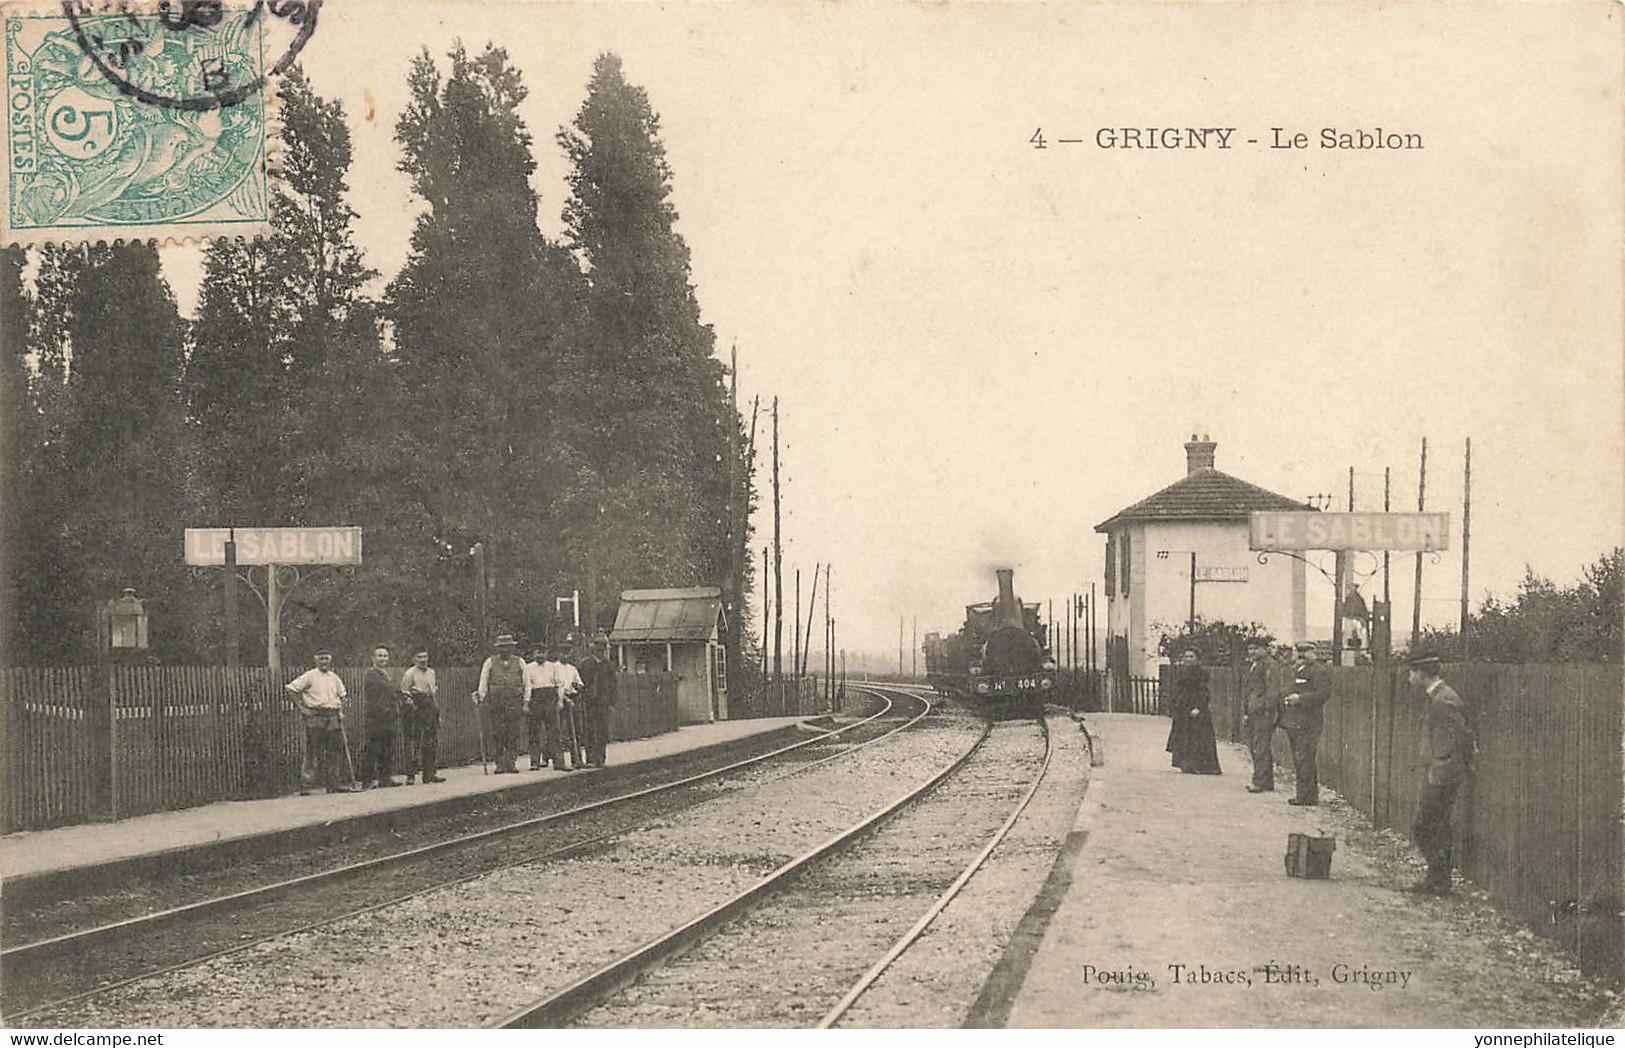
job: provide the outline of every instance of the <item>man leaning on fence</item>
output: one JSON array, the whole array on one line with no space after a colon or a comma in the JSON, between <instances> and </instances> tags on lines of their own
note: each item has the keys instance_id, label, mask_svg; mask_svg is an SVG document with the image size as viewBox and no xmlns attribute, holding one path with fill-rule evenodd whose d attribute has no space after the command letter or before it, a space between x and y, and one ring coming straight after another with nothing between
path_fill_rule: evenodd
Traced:
<instances>
[{"instance_id":1,"label":"man leaning on fence","mask_svg":"<svg viewBox=\"0 0 1625 1048\"><path fill-rule=\"evenodd\" d=\"M1420 654L1409 661L1408 683L1422 690L1429 701L1422 742L1423 777L1412 836L1428 865L1426 878L1408 888L1410 892L1443 895L1452 891L1453 845L1452 811L1459 789L1468 776L1476 743L1464 701L1441 677L1439 658Z\"/></svg>"},{"instance_id":2,"label":"man leaning on fence","mask_svg":"<svg viewBox=\"0 0 1625 1048\"><path fill-rule=\"evenodd\" d=\"M324 781L328 793L355 791L343 723L342 702L348 693L342 680L332 669L333 655L328 649L319 649L314 656L315 666L285 686L299 707L305 735L305 747L301 771L301 794L309 795Z\"/></svg>"}]
</instances>

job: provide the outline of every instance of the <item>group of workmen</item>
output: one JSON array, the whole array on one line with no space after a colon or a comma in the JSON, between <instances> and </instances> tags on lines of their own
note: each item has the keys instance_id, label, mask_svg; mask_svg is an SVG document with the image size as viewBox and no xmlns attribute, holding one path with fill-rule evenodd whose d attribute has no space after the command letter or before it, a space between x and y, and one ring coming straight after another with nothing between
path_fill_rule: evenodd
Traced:
<instances>
[{"instance_id":1,"label":"group of workmen","mask_svg":"<svg viewBox=\"0 0 1625 1048\"><path fill-rule=\"evenodd\" d=\"M361 685L366 734L358 768L352 756L342 708L348 692L326 648L314 653L314 666L285 686L300 710L305 739L301 776L302 795L325 788L330 794L404 785L444 783L438 772L439 688L427 648L414 652L411 666L397 679L390 675L391 648L377 645ZM531 771L550 765L562 771L605 766L616 683L606 634L599 632L588 649L574 634L563 644L536 647L529 662L519 657L514 636L501 633L493 643L494 654L484 662L472 701L481 712L481 766L485 766L488 734L497 774L516 774L521 730L527 735ZM404 742L405 783L395 780L396 739Z\"/></svg>"},{"instance_id":2,"label":"group of workmen","mask_svg":"<svg viewBox=\"0 0 1625 1048\"><path fill-rule=\"evenodd\" d=\"M550 764L556 770L567 771L586 766L605 766L610 714L615 694L615 669L609 657L607 636L601 632L594 640L594 651L581 658L566 657L573 649L557 646L535 649L529 662L517 656L518 644L511 634L500 634L493 643L494 653L482 665L478 687L470 698L484 709L495 753L495 774L516 774L522 727L529 752L530 770L536 771Z\"/></svg>"},{"instance_id":3,"label":"group of workmen","mask_svg":"<svg viewBox=\"0 0 1625 1048\"><path fill-rule=\"evenodd\" d=\"M1273 742L1277 729L1285 729L1291 749L1295 786L1289 805L1308 807L1320 804L1317 756L1327 702L1333 698L1331 670L1312 641L1296 643L1289 677L1283 681L1267 640L1254 638L1247 643L1247 661L1241 677L1244 733L1252 759L1252 776L1246 790L1256 794L1274 791ZM1420 893L1447 894L1452 890L1453 847L1452 808L1470 769L1477 742L1461 696L1442 679L1440 658L1419 652L1407 659L1409 684L1426 697L1428 704L1421 756L1424 773L1412 835L1428 864L1427 876L1408 890ZM1170 683L1169 706L1173 721L1167 747L1175 767L1188 774L1221 774L1206 674L1195 646L1187 645L1177 650Z\"/></svg>"}]
</instances>

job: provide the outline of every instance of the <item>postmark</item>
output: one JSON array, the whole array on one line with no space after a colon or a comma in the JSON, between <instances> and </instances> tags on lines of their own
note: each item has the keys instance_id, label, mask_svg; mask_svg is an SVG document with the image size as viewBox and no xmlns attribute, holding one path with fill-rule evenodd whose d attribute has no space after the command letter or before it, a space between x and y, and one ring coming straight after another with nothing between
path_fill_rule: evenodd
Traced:
<instances>
[{"instance_id":1,"label":"postmark","mask_svg":"<svg viewBox=\"0 0 1625 1048\"><path fill-rule=\"evenodd\" d=\"M29 243L149 238L172 239L253 235L269 230L270 211L268 147L273 106L270 75L292 61L314 24L313 5L262 2L236 10L216 4L162 4L146 10L93 15L72 2L53 12L3 7L5 54L5 129L0 209L4 242ZM269 30L295 8L311 17L293 33L296 44L279 47Z\"/></svg>"}]
</instances>

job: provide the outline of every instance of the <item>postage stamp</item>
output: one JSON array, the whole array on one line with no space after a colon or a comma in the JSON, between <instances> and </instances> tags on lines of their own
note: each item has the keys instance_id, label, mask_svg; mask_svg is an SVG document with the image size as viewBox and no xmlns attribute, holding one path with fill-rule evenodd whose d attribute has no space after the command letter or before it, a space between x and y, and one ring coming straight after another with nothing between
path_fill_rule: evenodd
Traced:
<instances>
[{"instance_id":1,"label":"postage stamp","mask_svg":"<svg viewBox=\"0 0 1625 1048\"><path fill-rule=\"evenodd\" d=\"M158 4L155 10L97 14L69 1L56 11L0 7L5 37L5 127L0 240L9 243L68 242L141 238L180 239L261 233L270 229L268 142L273 101L269 76L289 63L314 27L316 4L260 3L236 10L217 4ZM268 26L275 21L294 26L295 42L268 64Z\"/></svg>"}]
</instances>

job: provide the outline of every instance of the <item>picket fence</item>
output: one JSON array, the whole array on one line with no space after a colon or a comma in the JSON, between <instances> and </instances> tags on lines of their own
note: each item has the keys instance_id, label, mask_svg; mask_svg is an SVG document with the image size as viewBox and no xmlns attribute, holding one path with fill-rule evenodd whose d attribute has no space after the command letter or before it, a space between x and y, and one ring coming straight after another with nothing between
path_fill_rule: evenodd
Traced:
<instances>
[{"instance_id":1,"label":"picket fence","mask_svg":"<svg viewBox=\"0 0 1625 1048\"><path fill-rule=\"evenodd\" d=\"M182 808L221 800L280 795L298 790L302 732L299 715L283 686L294 674L260 668L115 666L0 669L0 704L4 710L0 776L0 832L42 828ZM612 739L638 739L678 728L677 677L667 674L622 674L611 720ZM477 667L437 668L440 696L439 762L447 768L480 760L480 717L468 697L479 679ZM338 670L346 685L345 721L352 753L358 758L367 718L360 700L361 667Z\"/></svg>"}]
</instances>

